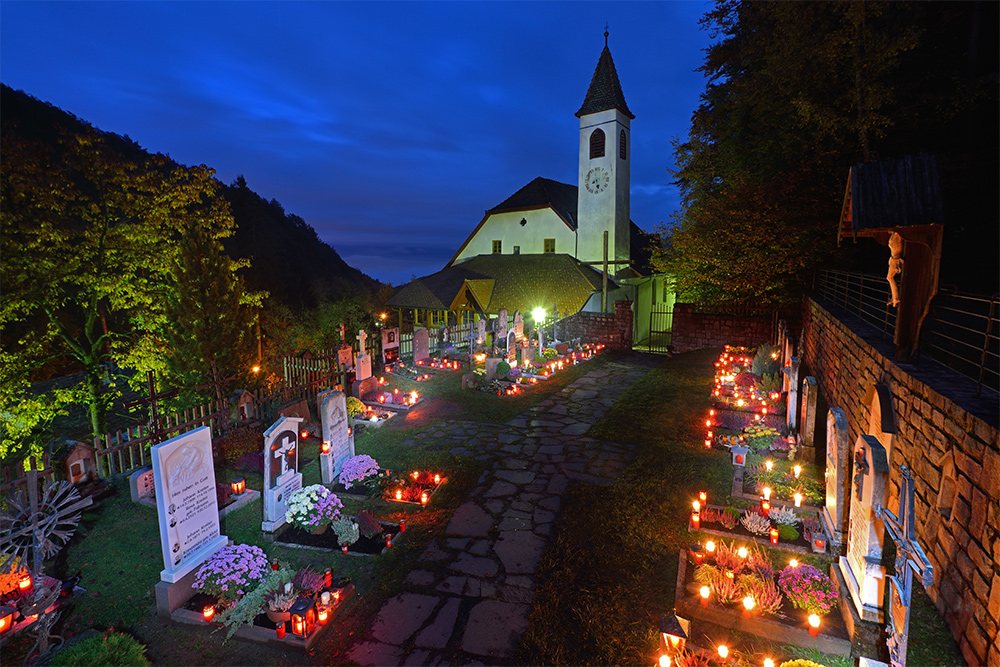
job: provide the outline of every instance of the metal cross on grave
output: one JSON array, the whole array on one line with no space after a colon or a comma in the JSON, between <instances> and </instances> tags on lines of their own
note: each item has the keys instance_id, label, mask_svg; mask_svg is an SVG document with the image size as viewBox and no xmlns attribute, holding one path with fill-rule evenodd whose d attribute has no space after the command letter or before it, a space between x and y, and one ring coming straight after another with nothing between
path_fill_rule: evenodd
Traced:
<instances>
[{"instance_id":1,"label":"metal cross on grave","mask_svg":"<svg viewBox=\"0 0 1000 667\"><path fill-rule=\"evenodd\" d=\"M129 409L144 404L149 404L150 408L150 419L149 423L150 443L155 444L160 442L164 433L161 429L158 411L158 401L161 399L170 398L178 394L178 390L174 389L157 394L155 387L155 375L154 371L148 371L148 378L149 394L148 398L136 400L124 403L124 408Z\"/></svg>"},{"instance_id":2,"label":"metal cross on grave","mask_svg":"<svg viewBox=\"0 0 1000 667\"><path fill-rule=\"evenodd\" d=\"M933 567L915 537L914 498L914 481L907 466L901 465L903 482L900 495L898 516L877 504L874 508L875 516L883 520L885 528L896 545L895 575L888 576L889 584L889 607L886 614L888 635L887 644L890 655L890 664L894 667L905 667L913 575L919 575L921 583L925 588L933 584L934 576Z\"/></svg>"},{"instance_id":3,"label":"metal cross on grave","mask_svg":"<svg viewBox=\"0 0 1000 667\"><path fill-rule=\"evenodd\" d=\"M345 323L341 322L339 326L339 330L341 338L341 344L343 345L346 341L346 331L347 327L346 327Z\"/></svg>"}]
</instances>

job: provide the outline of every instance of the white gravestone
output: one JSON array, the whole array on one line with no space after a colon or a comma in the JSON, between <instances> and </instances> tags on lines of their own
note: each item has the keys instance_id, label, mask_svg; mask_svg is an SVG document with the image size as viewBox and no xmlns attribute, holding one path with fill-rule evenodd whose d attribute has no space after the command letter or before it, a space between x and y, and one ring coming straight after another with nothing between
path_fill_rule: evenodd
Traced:
<instances>
[{"instance_id":1,"label":"white gravestone","mask_svg":"<svg viewBox=\"0 0 1000 667\"><path fill-rule=\"evenodd\" d=\"M883 614L881 609L884 593L885 571L881 563L884 528L882 521L874 517L873 506L883 506L886 500L889 467L885 449L873 436L865 434L858 437L853 450L854 475L852 482L847 556L839 558L839 566L849 589L855 610L863 621L882 622Z\"/></svg>"},{"instance_id":2,"label":"white gravestone","mask_svg":"<svg viewBox=\"0 0 1000 667\"><path fill-rule=\"evenodd\" d=\"M479 319L476 324L476 347L481 346L485 344L486 336L486 323L485 319Z\"/></svg>"},{"instance_id":3,"label":"white gravestone","mask_svg":"<svg viewBox=\"0 0 1000 667\"><path fill-rule=\"evenodd\" d=\"M303 419L295 417L281 417L264 434L264 516L261 529L266 532L273 532L282 526L286 521L285 517L288 499L292 492L302 487L302 475L298 471L298 428Z\"/></svg>"},{"instance_id":4,"label":"white gravestone","mask_svg":"<svg viewBox=\"0 0 1000 667\"><path fill-rule=\"evenodd\" d=\"M882 444L886 451L887 457L891 460L896 430L895 412L892 406L892 394L886 385L877 384L869 388L865 401L869 408L869 421L867 433L873 436Z\"/></svg>"},{"instance_id":5,"label":"white gravestone","mask_svg":"<svg viewBox=\"0 0 1000 667\"><path fill-rule=\"evenodd\" d=\"M156 482L156 494L161 544L165 567L161 574L161 580L170 583L178 581L220 548L228 543L228 538L220 533L220 527L212 449L212 435L210 427L204 426L170 439L151 448L153 471Z\"/></svg>"},{"instance_id":6,"label":"white gravestone","mask_svg":"<svg viewBox=\"0 0 1000 667\"><path fill-rule=\"evenodd\" d=\"M415 364L419 364L428 360L430 356L429 349L429 332L423 328L414 330L413 345L413 359Z\"/></svg>"},{"instance_id":7,"label":"white gravestone","mask_svg":"<svg viewBox=\"0 0 1000 667\"><path fill-rule=\"evenodd\" d=\"M360 344L359 353L355 361L355 380L360 382L372 376L371 356L366 352L366 340L368 335L363 329L359 331L357 338Z\"/></svg>"},{"instance_id":8,"label":"white gravestone","mask_svg":"<svg viewBox=\"0 0 1000 667\"><path fill-rule=\"evenodd\" d=\"M506 338L508 330L508 312L506 308L501 308L498 313L496 333L499 338Z\"/></svg>"},{"instance_id":9,"label":"white gravestone","mask_svg":"<svg viewBox=\"0 0 1000 667\"><path fill-rule=\"evenodd\" d=\"M133 472L129 478L131 498L132 502L140 502L146 499L150 501L155 500L155 477L153 472L151 466L145 466Z\"/></svg>"},{"instance_id":10,"label":"white gravestone","mask_svg":"<svg viewBox=\"0 0 1000 667\"><path fill-rule=\"evenodd\" d=\"M801 387L801 410L799 414L799 425L800 443L803 448L803 456L808 463L815 463L816 410L817 406L818 388L816 378L812 376L806 376L803 380Z\"/></svg>"},{"instance_id":11,"label":"white gravestone","mask_svg":"<svg viewBox=\"0 0 1000 667\"><path fill-rule=\"evenodd\" d=\"M398 359L399 343L399 330L397 327L382 329L381 335L382 341L382 348L383 364L390 363Z\"/></svg>"},{"instance_id":12,"label":"white gravestone","mask_svg":"<svg viewBox=\"0 0 1000 667\"><path fill-rule=\"evenodd\" d=\"M541 326L538 329L538 352L540 355L545 346L545 337L544 330Z\"/></svg>"},{"instance_id":13,"label":"white gravestone","mask_svg":"<svg viewBox=\"0 0 1000 667\"><path fill-rule=\"evenodd\" d=\"M327 485L335 483L340 473L344 461L354 456L355 452L353 438L349 433L349 422L346 405L346 397L344 393L339 391L327 391L320 393L317 397L318 411L320 416L323 442L329 443L329 453L320 453L320 465L322 484Z\"/></svg>"},{"instance_id":14,"label":"white gravestone","mask_svg":"<svg viewBox=\"0 0 1000 667\"><path fill-rule=\"evenodd\" d=\"M487 381L496 379L497 373L497 367L501 360L500 358L490 357L485 360L485 378Z\"/></svg>"},{"instance_id":15,"label":"white gravestone","mask_svg":"<svg viewBox=\"0 0 1000 667\"><path fill-rule=\"evenodd\" d=\"M830 408L827 417L826 446L827 450L826 471L826 501L822 514L825 531L830 538L833 545L839 546L843 544L847 531L847 518L846 507L849 500L850 485L848 472L850 451L848 425L846 415L840 408Z\"/></svg>"},{"instance_id":16,"label":"white gravestone","mask_svg":"<svg viewBox=\"0 0 1000 667\"><path fill-rule=\"evenodd\" d=\"M782 369L787 386L787 398L786 421L789 431L796 432L798 428L798 378L800 362L797 357L791 357L789 366Z\"/></svg>"},{"instance_id":17,"label":"white gravestone","mask_svg":"<svg viewBox=\"0 0 1000 667\"><path fill-rule=\"evenodd\" d=\"M517 338L513 329L508 331L507 340L507 353L506 358L507 362L513 366L516 361Z\"/></svg>"},{"instance_id":18,"label":"white gravestone","mask_svg":"<svg viewBox=\"0 0 1000 667\"><path fill-rule=\"evenodd\" d=\"M522 314L519 310L515 310L513 327L516 339L520 342L524 337L524 326Z\"/></svg>"}]
</instances>

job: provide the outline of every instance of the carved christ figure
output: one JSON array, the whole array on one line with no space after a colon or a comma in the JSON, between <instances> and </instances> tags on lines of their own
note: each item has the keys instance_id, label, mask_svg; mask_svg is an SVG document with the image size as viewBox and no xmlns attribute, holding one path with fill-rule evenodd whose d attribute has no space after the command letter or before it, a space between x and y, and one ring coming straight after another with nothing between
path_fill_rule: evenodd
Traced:
<instances>
[{"instance_id":1,"label":"carved christ figure","mask_svg":"<svg viewBox=\"0 0 1000 667\"><path fill-rule=\"evenodd\" d=\"M891 256L888 265L888 272L886 278L889 283L891 292L891 299L887 304L894 307L899 305L900 301L899 294L899 289L895 281L895 276L902 272L903 262L903 251L904 243L902 238L898 233L893 232L888 241Z\"/></svg>"}]
</instances>

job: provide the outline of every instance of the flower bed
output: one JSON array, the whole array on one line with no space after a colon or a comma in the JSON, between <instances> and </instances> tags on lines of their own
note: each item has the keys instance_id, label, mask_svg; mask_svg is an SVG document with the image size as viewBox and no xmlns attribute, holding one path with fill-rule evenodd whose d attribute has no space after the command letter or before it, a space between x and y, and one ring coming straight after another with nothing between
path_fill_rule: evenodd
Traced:
<instances>
[{"instance_id":1,"label":"flower bed","mask_svg":"<svg viewBox=\"0 0 1000 667\"><path fill-rule=\"evenodd\" d=\"M678 615L749 633L775 641L815 649L824 653L849 655L851 648L850 636L839 613L829 613L823 617L814 637L809 631L808 614L789 598L789 591L780 586L781 571L774 573L772 565L763 566L755 556L754 569L750 570L745 565L730 578L717 564L709 563L697 566L689 560L687 553L682 551L679 558L678 576L675 593L675 608ZM752 611L745 611L743 600L747 592L763 593L761 606L755 600ZM696 577L696 570L707 566L715 567L718 573L706 570ZM792 599L800 601L805 598L802 593L792 591ZM701 590L704 585L709 589L708 598L702 598ZM759 607L766 607L769 611L762 611ZM768 566L772 574L767 576Z\"/></svg>"},{"instance_id":2,"label":"flower bed","mask_svg":"<svg viewBox=\"0 0 1000 667\"><path fill-rule=\"evenodd\" d=\"M689 526L689 530L700 531L716 537L742 539L781 550L798 553L808 553L812 546L804 531L804 521L811 521L818 524L815 514L801 515L791 511L778 508L770 510L771 517L764 518L758 511L743 511L715 506L708 506L701 509L699 516L699 529L694 529ZM789 518L788 523L780 523L772 517L790 514L795 516L794 521ZM780 530L777 545L771 541L770 529ZM755 533L749 525L756 521L751 517L759 517L762 522Z\"/></svg>"},{"instance_id":3,"label":"flower bed","mask_svg":"<svg viewBox=\"0 0 1000 667\"><path fill-rule=\"evenodd\" d=\"M460 369L461 365L459 361L454 361L447 359L430 358L430 359L417 362L416 365L422 369L428 369L440 372L452 372Z\"/></svg>"},{"instance_id":4,"label":"flower bed","mask_svg":"<svg viewBox=\"0 0 1000 667\"><path fill-rule=\"evenodd\" d=\"M412 381L420 382L428 379L432 376L423 369L416 366L408 366L401 362L385 366L385 373L405 378Z\"/></svg>"},{"instance_id":5,"label":"flower bed","mask_svg":"<svg viewBox=\"0 0 1000 667\"><path fill-rule=\"evenodd\" d=\"M397 476L387 485L383 496L388 502L422 505L427 505L433 496L448 479L438 473L433 473L425 471L414 471Z\"/></svg>"},{"instance_id":6,"label":"flower bed","mask_svg":"<svg viewBox=\"0 0 1000 667\"><path fill-rule=\"evenodd\" d=\"M330 530L318 535L295 528L291 528L284 531L275 539L275 543L285 546L310 549L328 552L343 552L343 546L336 531ZM383 522L378 522L381 533L371 536L359 535L355 542L348 545L347 555L371 556L380 554L392 546L403 531L398 524Z\"/></svg>"}]
</instances>

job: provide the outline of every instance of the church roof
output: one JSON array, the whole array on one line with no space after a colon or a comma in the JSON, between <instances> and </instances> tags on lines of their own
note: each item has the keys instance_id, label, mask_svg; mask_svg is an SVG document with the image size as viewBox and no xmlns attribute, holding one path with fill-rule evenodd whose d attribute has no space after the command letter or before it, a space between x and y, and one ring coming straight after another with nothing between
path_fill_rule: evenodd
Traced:
<instances>
[{"instance_id":1,"label":"church roof","mask_svg":"<svg viewBox=\"0 0 1000 667\"><path fill-rule=\"evenodd\" d=\"M487 214L520 210L527 210L550 207L562 218L571 229L576 229L576 219L578 190L577 186L562 183L541 177L537 177L498 205L488 210Z\"/></svg>"},{"instance_id":2,"label":"church roof","mask_svg":"<svg viewBox=\"0 0 1000 667\"><path fill-rule=\"evenodd\" d=\"M636 118L629 110L623 94L618 76L608 47L605 45L600 57L584 101L580 109L575 115L579 117L589 114L612 109L617 109L631 119Z\"/></svg>"},{"instance_id":3,"label":"church roof","mask_svg":"<svg viewBox=\"0 0 1000 667\"><path fill-rule=\"evenodd\" d=\"M566 254L491 255L480 255L426 277L420 278L400 288L387 304L392 307L446 310L467 282L485 312L496 313L502 308L527 312L536 307L556 304L561 312L576 313L582 308L595 290L601 289L602 273ZM613 281L609 281L609 288L615 288Z\"/></svg>"}]
</instances>

